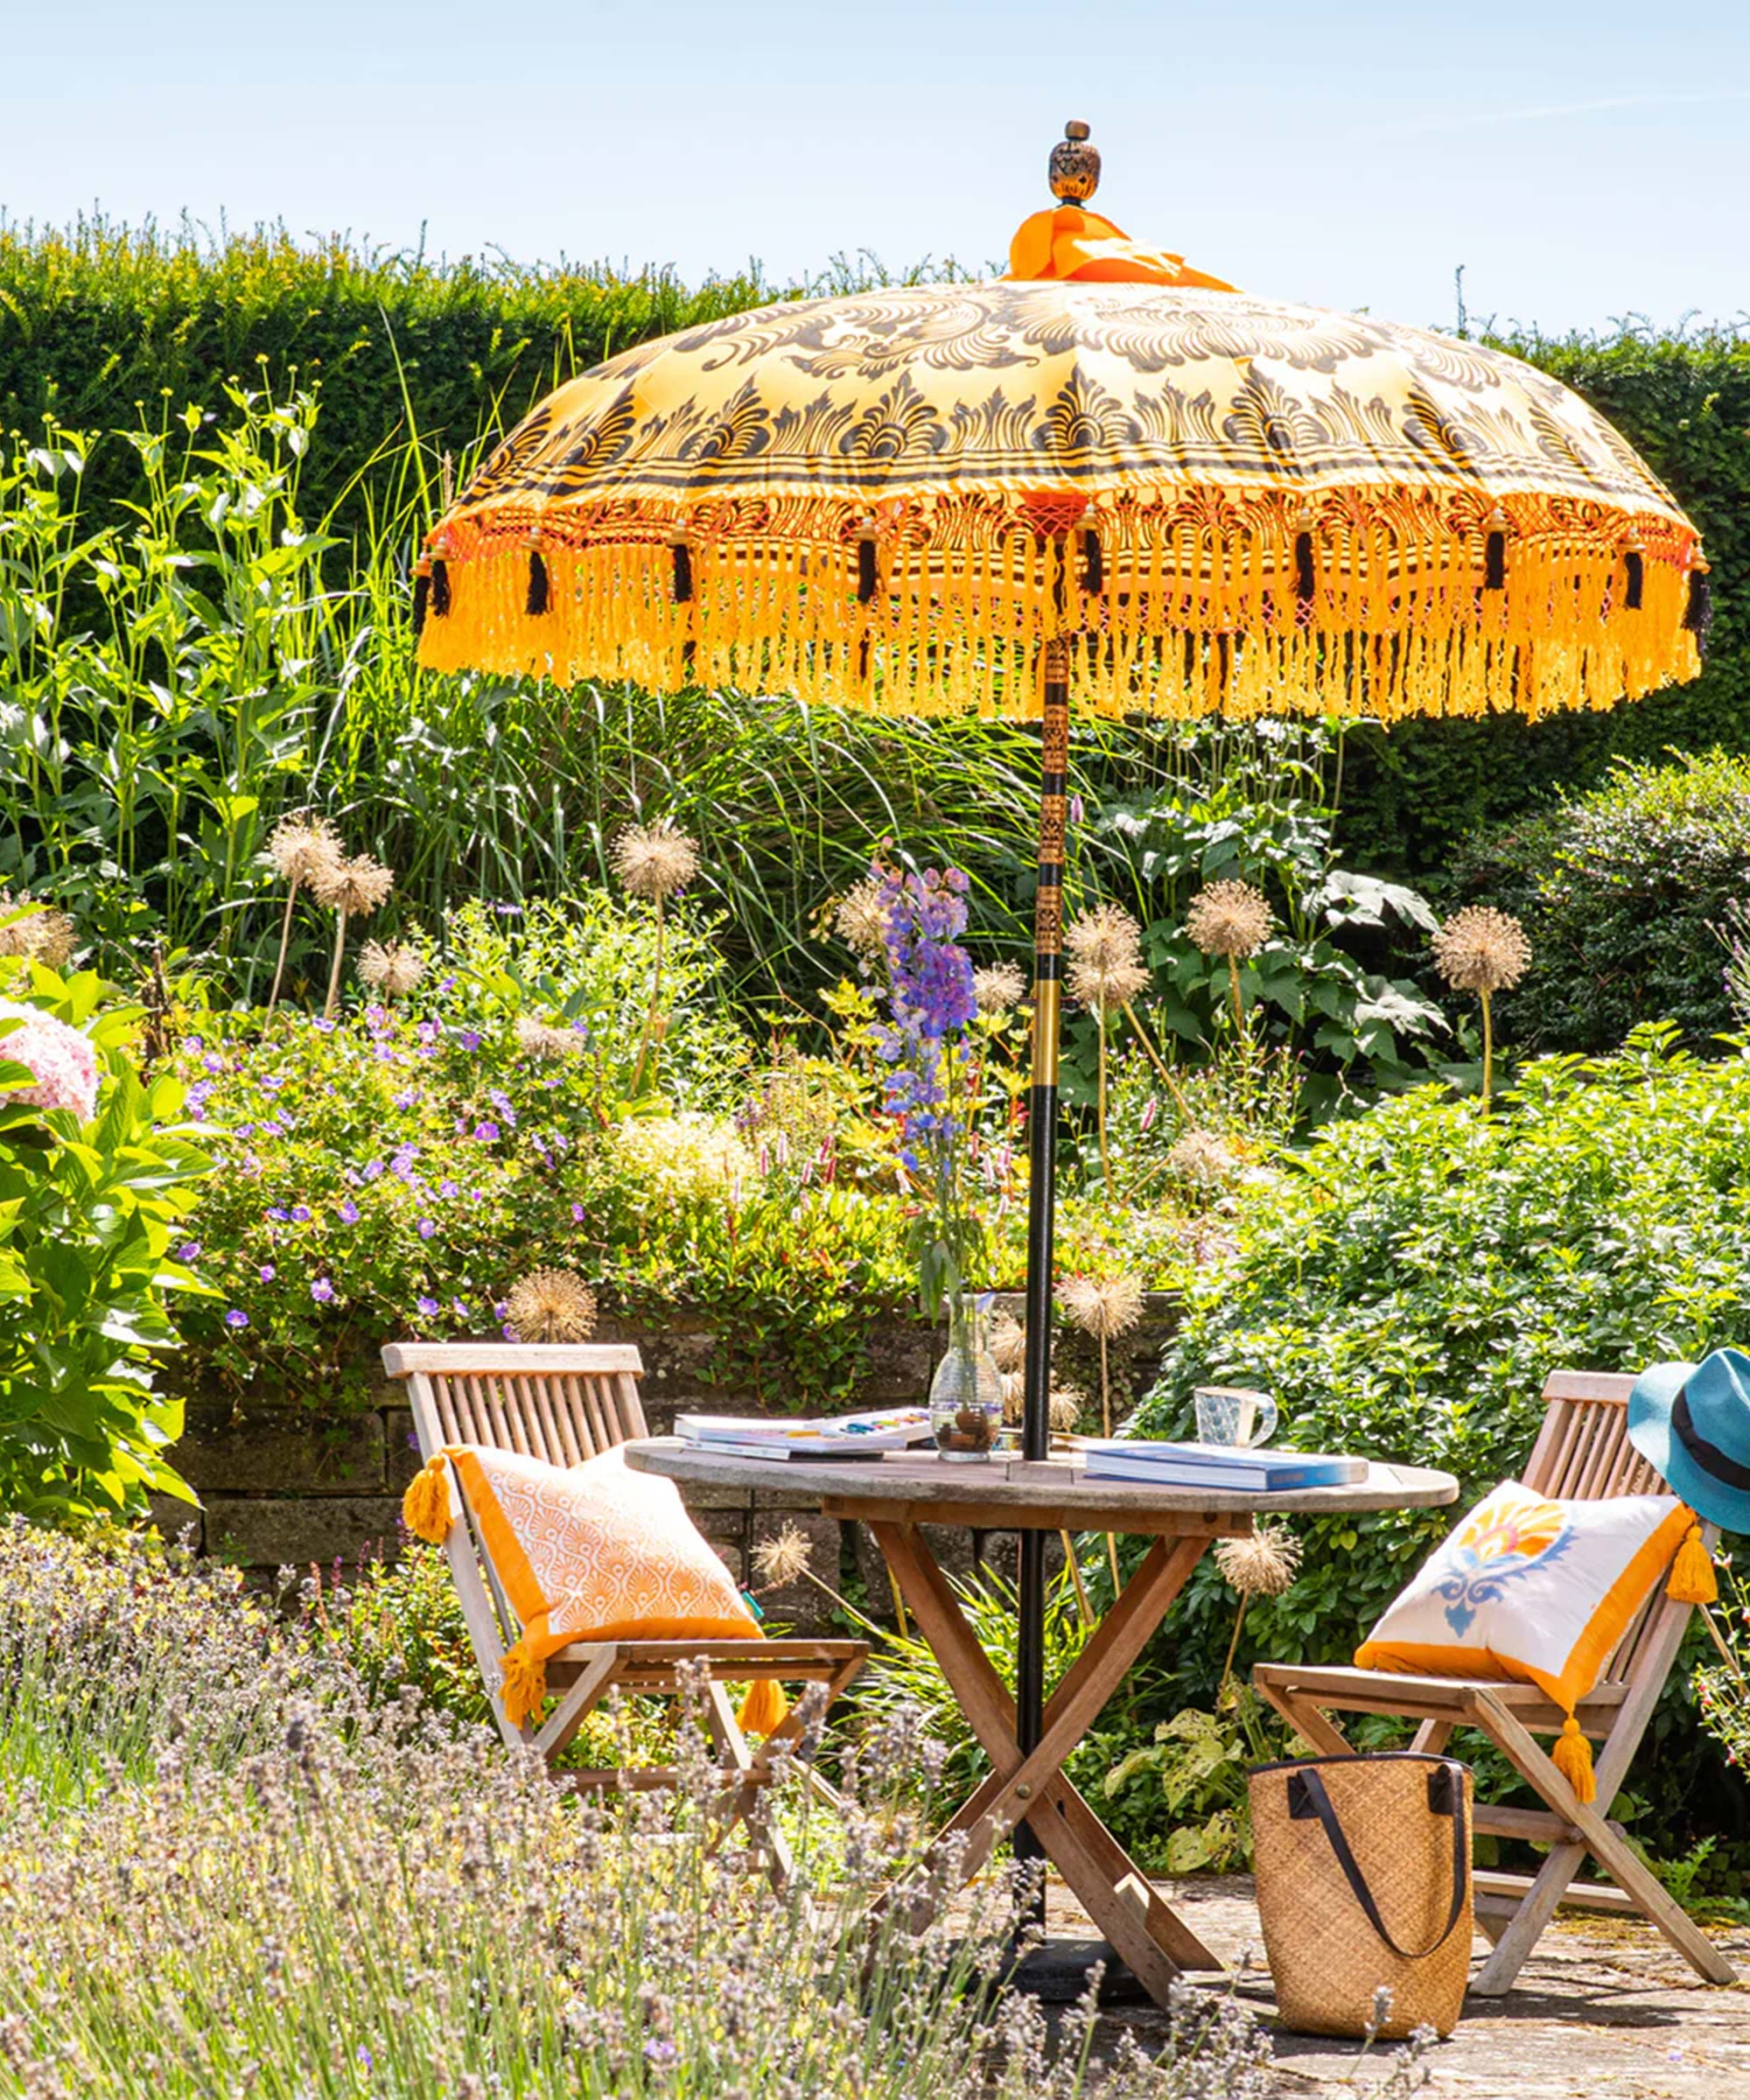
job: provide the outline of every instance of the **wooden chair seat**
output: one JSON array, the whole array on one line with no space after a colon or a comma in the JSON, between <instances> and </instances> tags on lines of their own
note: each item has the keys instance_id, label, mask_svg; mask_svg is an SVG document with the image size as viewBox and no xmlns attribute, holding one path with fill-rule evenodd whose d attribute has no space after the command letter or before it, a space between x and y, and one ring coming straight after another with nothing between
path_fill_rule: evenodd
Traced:
<instances>
[{"instance_id":1,"label":"wooden chair seat","mask_svg":"<svg viewBox=\"0 0 1750 2100\"><path fill-rule=\"evenodd\" d=\"M545 1678L557 1703L539 1726L511 1724L501 1698L503 1658L520 1632L459 1482L448 1468L462 1511L444 1542L452 1573L495 1719L508 1744L530 1744L553 1766L592 1712L612 1691L676 1696L684 1673L704 1673L704 1725L722 1760L729 1812L746 1818L759 1792L774 1777L773 1752L801 1733L794 1711L755 1753L749 1749L723 1688L726 1683L771 1680L824 1684L829 1704L844 1691L868 1656L866 1643L843 1639L766 1638L571 1643L548 1660ZM403 1344L387 1345L382 1354L388 1376L406 1381L419 1449L427 1460L449 1444L509 1450L567 1468L648 1432L637 1388L643 1366L636 1348L616 1345ZM661 1768L556 1774L567 1787L671 1784L674 1774ZM789 1862L780 1833L769 1825L760 1833L774 1880L786 1877ZM829 1786L808 1768L809 1786L836 1801Z\"/></svg>"},{"instance_id":2,"label":"wooden chair seat","mask_svg":"<svg viewBox=\"0 0 1750 2100\"><path fill-rule=\"evenodd\" d=\"M1732 1984L1735 1971L1606 1816L1679 1652L1692 1606L1667 1598L1661 1582L1624 1634L1599 1683L1575 1711L1580 1729L1602 1745L1596 1761L1597 1801L1582 1804L1536 1736L1559 1732L1565 1716L1536 1686L1474 1678L1440 1678L1325 1665L1263 1663L1253 1673L1257 1690L1320 1754L1347 1754L1352 1747L1330 1713L1360 1712L1416 1719L1415 1749L1438 1754L1459 1727L1483 1731L1545 1805L1534 1809L1477 1802L1474 1822L1478 1833L1548 1844L1548 1856L1535 1876L1474 1872L1476 1918L1495 1943L1472 1989L1484 1997L1506 1993L1560 1903L1647 1917L1708 1982ZM1556 1500L1591 1500L1665 1491L1664 1485L1628 1440L1626 1410L1634 1380L1627 1376L1560 1369L1545 1383L1544 1425L1522 1476L1527 1486ZM1575 1876L1589 1853L1614 1882L1576 1882Z\"/></svg>"},{"instance_id":3,"label":"wooden chair seat","mask_svg":"<svg viewBox=\"0 0 1750 2100\"><path fill-rule=\"evenodd\" d=\"M1304 1693L1349 1712L1369 1712L1418 1719L1451 1719L1454 1726L1466 1726L1473 1695L1484 1690L1511 1711L1530 1729L1555 1732L1561 1729L1566 1715L1536 1685L1494 1679L1440 1678L1338 1666L1257 1665L1253 1676L1260 1690ZM1574 1711L1582 1731L1598 1740L1608 1736L1619 1709L1633 1688L1622 1680L1601 1681Z\"/></svg>"}]
</instances>

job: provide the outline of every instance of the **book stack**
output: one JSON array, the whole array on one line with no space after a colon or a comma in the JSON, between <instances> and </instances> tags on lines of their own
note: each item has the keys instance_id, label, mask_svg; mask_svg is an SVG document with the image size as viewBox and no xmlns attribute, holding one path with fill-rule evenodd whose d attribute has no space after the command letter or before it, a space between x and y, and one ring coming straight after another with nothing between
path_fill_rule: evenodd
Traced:
<instances>
[{"instance_id":1,"label":"book stack","mask_svg":"<svg viewBox=\"0 0 1750 2100\"><path fill-rule=\"evenodd\" d=\"M878 1459L884 1452L933 1441L928 1410L919 1406L805 1420L722 1417L687 1414L677 1417L674 1429L684 1444L720 1455L810 1461Z\"/></svg>"},{"instance_id":2,"label":"book stack","mask_svg":"<svg viewBox=\"0 0 1750 2100\"><path fill-rule=\"evenodd\" d=\"M1137 1481L1167 1486L1270 1493L1358 1483L1367 1477L1368 1461L1363 1459L1282 1450L1143 1440L1081 1438L1087 1478Z\"/></svg>"}]
</instances>

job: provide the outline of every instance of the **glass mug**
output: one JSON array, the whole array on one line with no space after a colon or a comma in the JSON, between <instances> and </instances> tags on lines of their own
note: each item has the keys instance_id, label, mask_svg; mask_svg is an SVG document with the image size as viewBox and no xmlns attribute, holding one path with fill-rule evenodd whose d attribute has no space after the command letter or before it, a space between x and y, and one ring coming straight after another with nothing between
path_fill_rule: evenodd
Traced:
<instances>
[{"instance_id":1,"label":"glass mug","mask_svg":"<svg viewBox=\"0 0 1750 2100\"><path fill-rule=\"evenodd\" d=\"M1198 1441L1203 1445L1250 1447L1267 1444L1277 1429L1279 1417L1277 1404L1270 1396L1254 1390L1203 1386L1194 1390Z\"/></svg>"}]
</instances>

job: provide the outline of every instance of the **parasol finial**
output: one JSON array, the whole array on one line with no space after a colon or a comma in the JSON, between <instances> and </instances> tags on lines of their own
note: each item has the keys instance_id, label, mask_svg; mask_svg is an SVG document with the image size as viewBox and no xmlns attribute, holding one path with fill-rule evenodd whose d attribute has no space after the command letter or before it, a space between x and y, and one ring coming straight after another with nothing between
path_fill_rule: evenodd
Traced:
<instances>
[{"instance_id":1,"label":"parasol finial","mask_svg":"<svg viewBox=\"0 0 1750 2100\"><path fill-rule=\"evenodd\" d=\"M1049 158L1048 174L1053 194L1060 201L1084 202L1094 195L1100 180L1102 164L1099 150L1090 142L1090 126L1084 122L1072 120L1066 124L1064 139L1054 145Z\"/></svg>"}]
</instances>

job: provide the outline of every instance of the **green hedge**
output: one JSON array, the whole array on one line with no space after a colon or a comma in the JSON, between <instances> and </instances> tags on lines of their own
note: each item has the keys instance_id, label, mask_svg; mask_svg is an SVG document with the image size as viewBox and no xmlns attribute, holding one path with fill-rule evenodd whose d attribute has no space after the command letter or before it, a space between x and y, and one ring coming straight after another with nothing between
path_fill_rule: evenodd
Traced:
<instances>
[{"instance_id":1,"label":"green hedge","mask_svg":"<svg viewBox=\"0 0 1750 2100\"><path fill-rule=\"evenodd\" d=\"M666 271L623 276L603 266L520 267L502 259L430 260L422 254L358 248L338 236L310 249L279 228L229 235L221 242L89 220L66 232L0 227L0 428L36 432L46 412L79 429L121 429L136 422L136 403L174 413L190 401L214 409L225 378L322 387L325 445L303 485L308 514L324 516L385 438L410 427L422 437L431 469L446 447L465 459L485 438L513 423L557 382L643 340L740 310L777 295L752 272L688 290Z\"/></svg>"},{"instance_id":2,"label":"green hedge","mask_svg":"<svg viewBox=\"0 0 1750 2100\"><path fill-rule=\"evenodd\" d=\"M1750 332L1717 327L1664 337L1629 329L1612 338L1500 337L1494 346L1529 360L1577 390L1630 439L1666 481L1701 528L1712 569L1714 616L1703 676L1691 685L1598 716L1565 716L1547 721L1417 722L1385 732L1365 731L1349 739L1339 844L1350 863L1430 876L1461 842L1482 828L1603 779L1614 758L1653 759L1670 748L1750 750Z\"/></svg>"},{"instance_id":3,"label":"green hedge","mask_svg":"<svg viewBox=\"0 0 1750 2100\"><path fill-rule=\"evenodd\" d=\"M429 471L446 447L463 460L558 380L640 340L779 297L757 270L690 290L665 272L623 275L600 266L528 267L470 256L452 263L332 240L309 249L276 228L206 242L193 231L130 230L92 219L66 232L0 227L0 427L35 432L46 410L84 429L131 426L138 402L172 412L192 399L212 407L226 376L322 382L325 443L303 475L306 514L322 516L388 437L413 429ZM1632 329L1607 338L1502 337L1496 343L1573 385L1642 449L1702 525L1714 566L1716 617L1707 672L1692 688L1606 715L1545 723L1426 723L1352 736L1346 763L1341 849L1349 863L1424 875L1476 829L1602 776L1613 754L1649 758L1668 746L1750 748L1750 595L1740 585L1750 556L1750 335L1723 327L1662 337ZM105 452L94 469L97 496L124 495L125 456ZM840 267L822 289L850 288L854 277ZM364 493L353 491L343 515L363 515Z\"/></svg>"}]
</instances>

